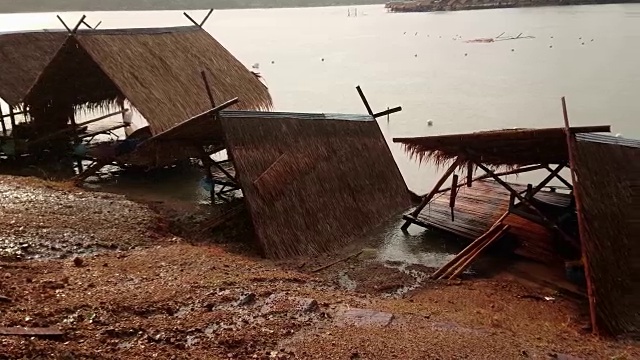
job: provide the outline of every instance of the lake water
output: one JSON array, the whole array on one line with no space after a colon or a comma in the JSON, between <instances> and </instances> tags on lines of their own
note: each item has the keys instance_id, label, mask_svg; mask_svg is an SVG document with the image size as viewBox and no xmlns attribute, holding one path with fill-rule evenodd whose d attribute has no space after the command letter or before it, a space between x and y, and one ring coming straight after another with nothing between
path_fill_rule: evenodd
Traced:
<instances>
[{"instance_id":1,"label":"lake water","mask_svg":"<svg viewBox=\"0 0 640 360\"><path fill-rule=\"evenodd\" d=\"M618 5L573 6L450 12L390 14L380 5L358 7L358 17L347 17L348 7L253 10L226 10L214 12L205 28L247 66L258 63L274 99L275 109L288 111L361 113L366 112L354 88L360 84L376 112L401 104L403 111L379 122L389 142L393 137L431 135L517 127L558 127L563 125L560 97L566 95L572 125L612 124L613 132L640 139L640 100L640 4ZM178 26L191 24L179 11L152 12L103 12L87 13L87 21L92 24L102 21L101 28ZM398 145L391 143L392 151L409 187L419 193L427 192L435 180L435 168L410 161ZM0 30L10 31L62 27L53 13L37 14L0 14ZM520 34L536 38L488 43L465 43L464 40L497 36L502 33L513 36ZM66 13L61 15L72 27L80 17L81 13ZM191 11L191 15L199 20L207 11ZM189 186L201 196L195 179Z\"/></svg>"}]
</instances>

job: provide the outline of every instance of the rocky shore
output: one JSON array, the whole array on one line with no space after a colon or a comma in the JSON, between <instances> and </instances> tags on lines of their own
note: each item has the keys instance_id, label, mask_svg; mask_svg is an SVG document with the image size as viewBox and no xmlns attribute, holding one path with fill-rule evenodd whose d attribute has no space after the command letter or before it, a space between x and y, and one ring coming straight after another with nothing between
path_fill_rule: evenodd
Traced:
<instances>
[{"instance_id":1,"label":"rocky shore","mask_svg":"<svg viewBox=\"0 0 640 360\"><path fill-rule=\"evenodd\" d=\"M582 304L507 276L450 282L428 281L429 268L379 261L374 244L353 244L342 252L312 259L301 258L275 262L260 258L252 247L245 244L249 231L220 230L197 238L182 230L197 227L202 209L170 205L148 207L118 195L90 192L37 180L0 176L0 332L18 327L57 329L62 335L48 336L0 335L0 359L472 359L640 359L638 342L593 337L583 328L587 313ZM354 252L360 255L318 271L321 267ZM547 301L530 294L550 296L554 300ZM249 226L239 221L232 226Z\"/></svg>"}]
</instances>

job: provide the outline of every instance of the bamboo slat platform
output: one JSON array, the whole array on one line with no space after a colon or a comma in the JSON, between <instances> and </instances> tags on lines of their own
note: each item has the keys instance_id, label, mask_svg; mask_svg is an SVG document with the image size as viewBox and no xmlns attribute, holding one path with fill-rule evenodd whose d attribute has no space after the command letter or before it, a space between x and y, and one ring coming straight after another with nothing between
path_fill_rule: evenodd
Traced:
<instances>
[{"instance_id":1,"label":"bamboo slat platform","mask_svg":"<svg viewBox=\"0 0 640 360\"><path fill-rule=\"evenodd\" d=\"M428 228L436 228L456 235L464 239L474 240L487 231L505 212L509 207L510 195L507 190L494 181L488 180L473 182L472 188L461 187L456 198L454 210L454 220L452 221L449 203L450 195L449 191L440 194L429 203L412 223ZM526 257L545 262L555 262L559 260L553 248L553 233L540 224L510 213L503 223L510 226L509 233L515 236L520 242L520 246L515 252ZM570 198L568 194L546 191L542 191L535 195L535 199L541 202L561 207L567 207L570 203ZM524 191L527 186L512 184L515 190Z\"/></svg>"}]
</instances>

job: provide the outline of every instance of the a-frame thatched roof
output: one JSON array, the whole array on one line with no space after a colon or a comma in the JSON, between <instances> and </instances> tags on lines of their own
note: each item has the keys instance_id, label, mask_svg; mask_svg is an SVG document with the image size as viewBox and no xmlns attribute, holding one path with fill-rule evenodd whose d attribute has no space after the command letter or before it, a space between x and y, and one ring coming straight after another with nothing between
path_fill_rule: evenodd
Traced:
<instances>
[{"instance_id":1,"label":"a-frame thatched roof","mask_svg":"<svg viewBox=\"0 0 640 360\"><path fill-rule=\"evenodd\" d=\"M18 106L22 100L38 77L63 44L68 35L66 31L35 31L31 32L7 33L0 34L0 98L11 106Z\"/></svg>"},{"instance_id":2,"label":"a-frame thatched roof","mask_svg":"<svg viewBox=\"0 0 640 360\"><path fill-rule=\"evenodd\" d=\"M409 207L410 201L406 185L376 121L371 116L353 115L247 112L223 111L219 115L227 146L254 225L255 232L265 254L272 258L286 258L299 255L314 255L344 245Z\"/></svg>"},{"instance_id":3,"label":"a-frame thatched roof","mask_svg":"<svg viewBox=\"0 0 640 360\"><path fill-rule=\"evenodd\" d=\"M62 109L72 107L79 109L110 108L119 100L127 98L148 121L153 135L158 134L212 107L200 72L205 71L211 88L214 101L218 104L235 97L242 99L236 109L265 110L271 108L271 98L264 84L208 33L198 26L155 29L84 30L70 36L42 74L25 99L33 117L56 108Z\"/></svg>"}]
</instances>

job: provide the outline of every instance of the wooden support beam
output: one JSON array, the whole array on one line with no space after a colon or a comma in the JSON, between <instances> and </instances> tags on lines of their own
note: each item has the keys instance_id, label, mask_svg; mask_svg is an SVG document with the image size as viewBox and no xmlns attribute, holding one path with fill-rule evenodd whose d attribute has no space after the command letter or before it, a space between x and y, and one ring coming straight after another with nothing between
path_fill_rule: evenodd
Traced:
<instances>
[{"instance_id":1,"label":"wooden support beam","mask_svg":"<svg viewBox=\"0 0 640 360\"><path fill-rule=\"evenodd\" d=\"M472 262L476 260L482 252L492 244L503 236L509 229L511 225L504 225L497 229L497 233L492 237L487 240L478 248L466 257L461 264L457 269L448 279L452 279L460 275L466 269L470 266Z\"/></svg>"},{"instance_id":2,"label":"wooden support beam","mask_svg":"<svg viewBox=\"0 0 640 360\"><path fill-rule=\"evenodd\" d=\"M561 176L559 174L555 174L554 177L557 179L570 189L573 189L573 185ZM553 172L553 170L547 166L546 168L549 172Z\"/></svg>"},{"instance_id":3,"label":"wooden support beam","mask_svg":"<svg viewBox=\"0 0 640 360\"><path fill-rule=\"evenodd\" d=\"M200 24L195 21L187 12L183 12L183 15L188 19L196 26L201 27Z\"/></svg>"},{"instance_id":4,"label":"wooden support beam","mask_svg":"<svg viewBox=\"0 0 640 360\"><path fill-rule=\"evenodd\" d=\"M70 33L72 33L72 31L63 20L59 15L56 15L56 16L61 23L62 23L66 30Z\"/></svg>"},{"instance_id":5,"label":"wooden support beam","mask_svg":"<svg viewBox=\"0 0 640 360\"><path fill-rule=\"evenodd\" d=\"M368 114L372 116L374 116L374 114L360 86L358 85L356 88L359 95L364 104Z\"/></svg>"},{"instance_id":6,"label":"wooden support beam","mask_svg":"<svg viewBox=\"0 0 640 360\"><path fill-rule=\"evenodd\" d=\"M532 198L540 191L554 178L558 175L558 174L565 166L564 164L560 164L553 171L549 166L545 166L545 167L550 173L544 180L537 185L535 189L533 189L531 198Z\"/></svg>"},{"instance_id":7,"label":"wooden support beam","mask_svg":"<svg viewBox=\"0 0 640 360\"><path fill-rule=\"evenodd\" d=\"M595 335L599 334L596 305L595 292L595 288L591 278L591 272L586 244L588 240L588 234L586 221L584 217L582 205L580 200L579 185L579 177L575 175L576 165L576 153L575 138L571 131L565 97L561 98L566 140L569 157L569 166L573 184L574 184L573 192L578 220L580 246L581 250L582 258L587 286L587 292L589 303L592 330Z\"/></svg>"},{"instance_id":8,"label":"wooden support beam","mask_svg":"<svg viewBox=\"0 0 640 360\"><path fill-rule=\"evenodd\" d=\"M458 157L454 162L446 171L443 175L438 181L430 192L423 199L421 203L411 214L413 218L417 217L417 216L438 192L439 189L460 164L462 162ZM410 226L411 222L406 221L400 229L405 230Z\"/></svg>"},{"instance_id":9,"label":"wooden support beam","mask_svg":"<svg viewBox=\"0 0 640 360\"><path fill-rule=\"evenodd\" d=\"M99 21L93 28L94 30L98 28L102 23L102 21Z\"/></svg>"},{"instance_id":10,"label":"wooden support beam","mask_svg":"<svg viewBox=\"0 0 640 360\"><path fill-rule=\"evenodd\" d=\"M529 166L516 169L502 172L495 173L496 176L503 176L512 175L545 169L545 165L532 165L534 166ZM473 182L486 179L491 178L491 175L487 174L483 174L472 179L472 183ZM451 186L438 191L437 193L445 192L451 190ZM459 187L464 184L458 184Z\"/></svg>"},{"instance_id":11,"label":"wooden support beam","mask_svg":"<svg viewBox=\"0 0 640 360\"><path fill-rule=\"evenodd\" d=\"M396 113L402 111L402 107L400 106L389 109L388 109L378 113L371 115L376 119L380 117L387 116L391 114Z\"/></svg>"},{"instance_id":12,"label":"wooden support beam","mask_svg":"<svg viewBox=\"0 0 640 360\"><path fill-rule=\"evenodd\" d=\"M559 226L545 216L543 212L530 201L525 198L508 184L501 179L497 176L489 169L480 162L476 162L476 166L492 176L493 179L515 196L518 200L532 208L541 218L545 223L549 227L554 229L558 231L566 240L574 245L577 245L576 241L562 230Z\"/></svg>"},{"instance_id":13,"label":"wooden support beam","mask_svg":"<svg viewBox=\"0 0 640 360\"><path fill-rule=\"evenodd\" d=\"M467 187L472 187L473 177L474 168L473 163L469 162L468 164L467 162Z\"/></svg>"},{"instance_id":14,"label":"wooden support beam","mask_svg":"<svg viewBox=\"0 0 640 360\"><path fill-rule=\"evenodd\" d=\"M79 28L85 20L86 19L86 15L83 15L76 25L72 31L73 35L74 34L78 31Z\"/></svg>"},{"instance_id":15,"label":"wooden support beam","mask_svg":"<svg viewBox=\"0 0 640 360\"><path fill-rule=\"evenodd\" d=\"M237 183L237 179L233 176L217 162L212 160L212 162L213 166L217 168L220 171L230 180L234 183Z\"/></svg>"},{"instance_id":16,"label":"wooden support beam","mask_svg":"<svg viewBox=\"0 0 640 360\"><path fill-rule=\"evenodd\" d=\"M210 9L208 13L205 17L201 22L199 25L202 28L212 14L214 10L215 9Z\"/></svg>"}]
</instances>

